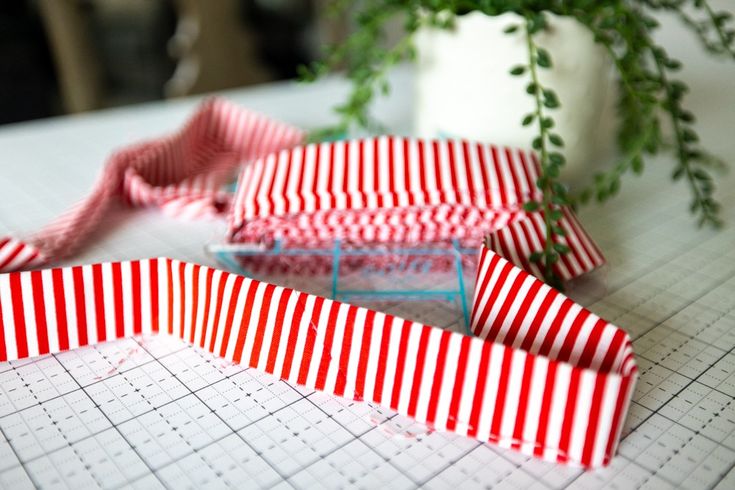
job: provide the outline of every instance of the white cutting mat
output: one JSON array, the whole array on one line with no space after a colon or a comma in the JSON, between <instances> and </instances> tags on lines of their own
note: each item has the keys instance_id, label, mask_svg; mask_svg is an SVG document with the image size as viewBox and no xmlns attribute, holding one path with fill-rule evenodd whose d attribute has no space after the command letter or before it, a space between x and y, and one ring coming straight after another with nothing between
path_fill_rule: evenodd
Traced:
<instances>
[{"instance_id":1,"label":"white cutting mat","mask_svg":"<svg viewBox=\"0 0 735 490\"><path fill-rule=\"evenodd\" d=\"M571 293L598 313L632 332L641 374L619 452L609 468L589 473L538 461L457 436L429 432L426 428L376 407L303 390L251 369L233 366L175 340L162 337L124 340L34 360L0 364L0 485L9 488L37 487L109 488L266 487L469 488L473 487L514 488L643 488L735 486L735 230L731 226L717 233L708 231L697 232L683 211L681 192L647 192L666 175L656 172L629 185L623 197L605 208L585 210L583 221L606 253L611 266L575 287ZM165 219L155 213L137 213L110 220L118 229L100 235L97 245L85 258L124 258L161 254L204 262L203 244L215 234L211 225L193 224L198 233L175 233L187 224ZM381 307L416 320L454 328L462 314L447 303L386 303ZM735 204L735 193L726 189L721 194L728 210Z\"/></svg>"}]
</instances>

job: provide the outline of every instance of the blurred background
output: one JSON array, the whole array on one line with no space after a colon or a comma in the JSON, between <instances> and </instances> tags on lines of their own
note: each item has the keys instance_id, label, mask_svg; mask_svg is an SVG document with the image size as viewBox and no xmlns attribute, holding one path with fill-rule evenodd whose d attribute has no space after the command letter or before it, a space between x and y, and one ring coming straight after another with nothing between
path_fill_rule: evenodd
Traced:
<instances>
[{"instance_id":1,"label":"blurred background","mask_svg":"<svg viewBox=\"0 0 735 490\"><path fill-rule=\"evenodd\" d=\"M346 21L323 13L323 0L15 0L0 2L0 124L188 95L294 77L298 65L317 58L320 47L343 37L346 31Z\"/></svg>"}]
</instances>

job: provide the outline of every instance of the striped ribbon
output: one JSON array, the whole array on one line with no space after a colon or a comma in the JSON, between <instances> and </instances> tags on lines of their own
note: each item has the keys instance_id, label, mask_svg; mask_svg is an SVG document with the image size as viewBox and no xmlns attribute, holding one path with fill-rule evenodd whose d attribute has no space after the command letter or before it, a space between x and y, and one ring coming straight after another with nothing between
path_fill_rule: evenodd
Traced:
<instances>
[{"instance_id":1,"label":"striped ribbon","mask_svg":"<svg viewBox=\"0 0 735 490\"><path fill-rule=\"evenodd\" d=\"M112 154L89 195L39 232L23 240L0 237L0 272L33 269L71 255L85 243L92 232L102 223L112 204L122 202L133 207L151 206L160 208L172 215L192 218L224 214L229 211L232 196L221 188L236 176L241 162L252 160L280 149L300 144L306 135L303 131L243 109L221 99L206 100L179 133L132 146Z\"/></svg>"},{"instance_id":2,"label":"striped ribbon","mask_svg":"<svg viewBox=\"0 0 735 490\"><path fill-rule=\"evenodd\" d=\"M384 136L376 138L305 145L271 154L257 160L243 170L229 219L229 239L234 242L260 244L278 239L285 245L330 247L335 238L359 245L366 243L417 245L459 239L466 247L475 247L487 236L490 248L538 277L544 277L540 266L527 260L533 251L544 249L546 228L542 212L527 213L523 208L524 202L541 200L542 196L535 183L539 175L535 154L520 150L458 140L429 140ZM571 249L553 266L560 279L569 280L604 264L604 257L569 209L564 208L559 223L563 236L557 233L553 239ZM248 271L259 265L246 257Z\"/></svg>"},{"instance_id":3,"label":"striped ribbon","mask_svg":"<svg viewBox=\"0 0 735 490\"><path fill-rule=\"evenodd\" d=\"M168 333L224 358L326 393L379 404L435 428L494 443L548 460L590 467L606 465L614 454L637 374L630 340L625 332L589 312L483 246L480 258L472 322L475 338L201 266L165 259L112 263L0 275L0 360L14 360L140 334Z\"/></svg>"},{"instance_id":4,"label":"striped ribbon","mask_svg":"<svg viewBox=\"0 0 735 490\"><path fill-rule=\"evenodd\" d=\"M0 239L0 298L0 360L20 359L137 334L168 333L233 361L255 367L286 380L337 395L381 404L433 427L509 447L548 460L592 467L608 464L618 442L637 373L629 336L534 278L543 272L526 257L546 244L543 214L524 212L523 203L541 199L535 185L539 166L533 153L455 140L437 141L390 137L297 146L305 137L301 131L214 99L207 101L179 134L124 149L111 157L90 196L29 240ZM287 244L321 246L338 238L352 243L413 244L457 238L472 247L487 237L480 254L471 326L475 337L465 336L197 265L159 259L24 272L73 253L102 220L109 205L116 200L135 206L155 206L177 216L228 215L230 242L261 244L278 239ZM569 209L563 209L557 240L571 249L554 267L561 278L570 279L604 264L603 256ZM246 161L235 196L221 190L241 163Z\"/></svg>"}]
</instances>

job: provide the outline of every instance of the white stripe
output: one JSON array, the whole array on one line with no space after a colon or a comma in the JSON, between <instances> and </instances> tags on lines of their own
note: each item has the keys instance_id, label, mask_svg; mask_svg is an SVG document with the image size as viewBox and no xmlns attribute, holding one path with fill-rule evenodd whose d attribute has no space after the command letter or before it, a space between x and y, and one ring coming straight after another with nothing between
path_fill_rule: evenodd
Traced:
<instances>
[{"instance_id":1,"label":"white stripe","mask_svg":"<svg viewBox=\"0 0 735 490\"><path fill-rule=\"evenodd\" d=\"M131 266L131 262L123 262L121 265L121 281L122 299L123 321L123 329L125 337L132 337L134 324L133 313L132 273ZM146 296L148 295L142 292L141 296Z\"/></svg>"},{"instance_id":2,"label":"white stripe","mask_svg":"<svg viewBox=\"0 0 735 490\"><path fill-rule=\"evenodd\" d=\"M114 289L114 284L112 272L112 263L104 263L101 268L102 272L102 281L104 302L105 326L106 339L113 339L117 338L116 331L116 327Z\"/></svg>"},{"instance_id":3,"label":"white stripe","mask_svg":"<svg viewBox=\"0 0 735 490\"><path fill-rule=\"evenodd\" d=\"M89 346L98 343L97 329L97 323L95 303L95 291L92 270L92 266L82 266L82 281L84 289L84 301L86 314L87 330L87 339Z\"/></svg>"},{"instance_id":4,"label":"white stripe","mask_svg":"<svg viewBox=\"0 0 735 490\"><path fill-rule=\"evenodd\" d=\"M557 369L551 404L545 443L546 447L543 454L544 459L549 460L555 460L559 453L559 445L566 406L569 396L568 390L572 371L572 367L569 364L559 363Z\"/></svg>"},{"instance_id":5,"label":"white stripe","mask_svg":"<svg viewBox=\"0 0 735 490\"><path fill-rule=\"evenodd\" d=\"M141 301L141 321L140 330L143 335L150 335L152 332L152 319L151 310L152 306L151 285L151 260L140 260L140 279Z\"/></svg>"},{"instance_id":6,"label":"white stripe","mask_svg":"<svg viewBox=\"0 0 735 490\"><path fill-rule=\"evenodd\" d=\"M311 295L305 295L306 299L300 325L298 327L298 333L288 381L293 384L297 382L302 361L306 339L311 328L311 319L313 312L316 297Z\"/></svg>"},{"instance_id":7,"label":"white stripe","mask_svg":"<svg viewBox=\"0 0 735 490\"><path fill-rule=\"evenodd\" d=\"M510 350L511 362L504 408L499 435L501 439L498 444L502 447L510 447L513 440L513 434L519 413L519 404L527 353L520 351Z\"/></svg>"},{"instance_id":8,"label":"white stripe","mask_svg":"<svg viewBox=\"0 0 735 490\"><path fill-rule=\"evenodd\" d=\"M358 398L362 398L363 395L355 392L363 336L365 332L366 315L368 310L364 308L357 308L354 325L351 343L349 347L349 352L344 355L349 355L346 376L344 392L344 396L351 399Z\"/></svg>"},{"instance_id":9,"label":"white stripe","mask_svg":"<svg viewBox=\"0 0 735 490\"><path fill-rule=\"evenodd\" d=\"M437 408L436 416L434 424L438 430L445 430L449 415L449 410L453 393L454 385L456 378L457 364L461 347L462 335L452 335L449 340L446 359Z\"/></svg>"},{"instance_id":10,"label":"white stripe","mask_svg":"<svg viewBox=\"0 0 735 490\"><path fill-rule=\"evenodd\" d=\"M377 369L380 353L380 347L384 330L384 326L387 316L381 313L375 314L369 354L365 377L364 398L367 401L375 401L375 385Z\"/></svg>"},{"instance_id":11,"label":"white stripe","mask_svg":"<svg viewBox=\"0 0 735 490\"><path fill-rule=\"evenodd\" d=\"M492 422L494 416L497 394L497 390L499 383L505 347L499 344L493 344L491 349L487 376L482 400L482 410L480 413L477 438L482 441L489 441Z\"/></svg>"},{"instance_id":12,"label":"white stripe","mask_svg":"<svg viewBox=\"0 0 735 490\"><path fill-rule=\"evenodd\" d=\"M344 304L340 304L334 328L333 340L329 357L328 370L323 391L330 393L334 392L342 355L348 355L349 351L342 353L342 345L344 337L346 324L346 319L350 306ZM342 373L342 376L346 376L347 373Z\"/></svg>"},{"instance_id":13,"label":"white stripe","mask_svg":"<svg viewBox=\"0 0 735 490\"><path fill-rule=\"evenodd\" d=\"M37 334L37 324L35 312L35 306L33 300L33 293L30 273L25 272L20 274L20 282L22 294L23 309L25 324L26 339L29 356L32 357L39 355L39 346Z\"/></svg>"},{"instance_id":14,"label":"white stripe","mask_svg":"<svg viewBox=\"0 0 735 490\"><path fill-rule=\"evenodd\" d=\"M534 454L537 435L546 386L546 379L548 371L549 361L545 358L534 357L533 370L531 376L531 381L526 409L526 415L522 435L523 443L520 450L526 454Z\"/></svg>"},{"instance_id":15,"label":"white stripe","mask_svg":"<svg viewBox=\"0 0 735 490\"><path fill-rule=\"evenodd\" d=\"M54 293L54 286L51 268L41 271L41 275L43 283L43 288L42 292L44 299L45 312L47 324L47 329L50 352L59 352L60 348L59 344L57 314Z\"/></svg>"},{"instance_id":16,"label":"white stripe","mask_svg":"<svg viewBox=\"0 0 735 490\"><path fill-rule=\"evenodd\" d=\"M267 315L268 320L265 325L265 329L259 357L257 365L257 369L262 371L266 370L267 363L273 338L273 334L276 327L277 314L281 299L284 292L284 287L276 287L273 291L269 308ZM287 317L285 317L283 323L288 323ZM241 293L242 297L246 295ZM260 316L266 312L262 312ZM283 338L281 335L281 341Z\"/></svg>"},{"instance_id":17,"label":"white stripe","mask_svg":"<svg viewBox=\"0 0 735 490\"><path fill-rule=\"evenodd\" d=\"M571 430L571 435L568 453L570 459L574 461L581 461L586 437L587 436L591 413L592 397L594 391L595 383L598 373L585 370L581 373L579 384L573 422Z\"/></svg>"},{"instance_id":18,"label":"white stripe","mask_svg":"<svg viewBox=\"0 0 735 490\"><path fill-rule=\"evenodd\" d=\"M428 414L428 407L435 378L437 363L438 352L442 335L442 330L436 328L432 328L428 340L424 365L424 369L416 410L415 419L420 422L426 422Z\"/></svg>"},{"instance_id":19,"label":"white stripe","mask_svg":"<svg viewBox=\"0 0 735 490\"><path fill-rule=\"evenodd\" d=\"M477 375L479 368L484 341L474 338L470 344L467 363L459 408L457 416L457 423L455 433L466 436L470 428L469 421L470 423L471 414L475 393L477 386Z\"/></svg>"},{"instance_id":20,"label":"white stripe","mask_svg":"<svg viewBox=\"0 0 735 490\"><path fill-rule=\"evenodd\" d=\"M402 381L397 410L402 413L406 413L410 401L417 361L418 350L420 342L420 338L423 331L423 325L412 321L407 328L410 328L407 344L406 354Z\"/></svg>"},{"instance_id":21,"label":"white stripe","mask_svg":"<svg viewBox=\"0 0 735 490\"><path fill-rule=\"evenodd\" d=\"M75 291L73 279L73 268L64 268L62 271L62 277L64 285L64 297L67 320L69 339L69 344L70 350L79 346L78 331L78 312L76 311L75 296Z\"/></svg>"}]
</instances>

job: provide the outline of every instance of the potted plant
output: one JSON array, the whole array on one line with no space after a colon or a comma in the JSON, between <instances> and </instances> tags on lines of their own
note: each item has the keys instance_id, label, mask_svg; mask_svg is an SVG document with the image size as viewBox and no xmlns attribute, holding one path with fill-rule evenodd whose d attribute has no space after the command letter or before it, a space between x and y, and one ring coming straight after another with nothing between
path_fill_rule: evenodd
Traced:
<instances>
[{"instance_id":1,"label":"potted plant","mask_svg":"<svg viewBox=\"0 0 735 490\"><path fill-rule=\"evenodd\" d=\"M660 11L672 11L695 33L707 53L735 58L735 30L730 13L716 11L704 0L648 0L636 1L582 0L556 1L510 0L369 0L350 7L350 2L336 1L335 8L342 13L349 11L356 21L356 30L344 42L329 48L324 59L303 70L303 78L311 80L331 70L343 68L353 87L347 99L336 107L341 122L332 131L346 132L356 126L369 129L377 128L368 111L375 96L389 91L388 72L391 67L404 60L420 60L431 53L416 53L428 46L420 37L433 30L457 31L472 17L502 18L502 34L522 43L521 55L508 70L508 75L524 82L519 86L530 102L530 110L519 109L516 119L518 125L532 128L531 144L540 159L541 175L536 183L543 193L543 201L526 204L527 211L543 210L548 239L543 249L532 254L531 259L540 262L548 272L565 249L553 246L553 234L564 234L557 222L561 215L557 207L587 202L592 198L602 202L616 194L626 173L642 173L646 157L665 150L672 151L676 156L671 178L686 180L692 193L691 210L700 225L720 226L721 222L712 171L725 165L701 146L693 126L694 115L682 106L687 86L675 77L682 64L671 57L651 37L658 25L653 15ZM584 188L572 193L559 176L567 161L564 139L558 130L557 117L563 104L554 85L555 53L565 51L547 48L559 24L570 19L589 33L591 39L608 58L616 73L619 126L617 137L619 156L610 167L595 173ZM404 19L402 35L387 47L384 41L386 25L395 18ZM486 90L491 92L498 79L486 80ZM667 125L673 129L669 138L661 128ZM462 86L456 89L462 95Z\"/></svg>"}]
</instances>

